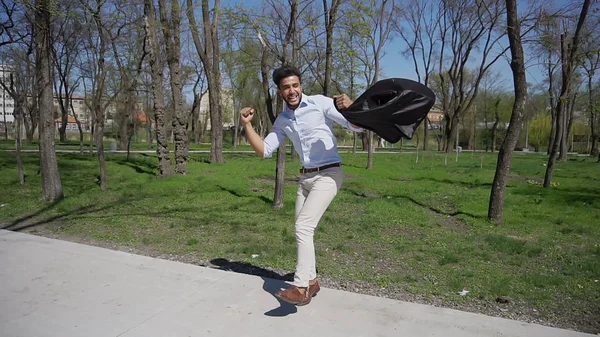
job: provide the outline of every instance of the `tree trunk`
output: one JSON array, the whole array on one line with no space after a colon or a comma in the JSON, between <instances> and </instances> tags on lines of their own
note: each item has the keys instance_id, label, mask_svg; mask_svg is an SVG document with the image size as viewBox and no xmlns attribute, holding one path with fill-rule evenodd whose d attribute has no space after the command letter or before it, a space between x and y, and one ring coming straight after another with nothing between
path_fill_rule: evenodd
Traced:
<instances>
[{"instance_id":1,"label":"tree trunk","mask_svg":"<svg viewBox=\"0 0 600 337\"><path fill-rule=\"evenodd\" d=\"M6 107L4 103L2 107L3 111L2 110L3 117L4 135L5 140L8 140L8 130L6 116Z\"/></svg>"},{"instance_id":2,"label":"tree trunk","mask_svg":"<svg viewBox=\"0 0 600 337\"><path fill-rule=\"evenodd\" d=\"M59 129L59 139L61 143L65 143L67 141L66 134L66 127L68 123L68 112L69 98L68 96L63 98L59 97L58 96L58 100L64 100L63 107L61 110L61 123Z\"/></svg>"},{"instance_id":3,"label":"tree trunk","mask_svg":"<svg viewBox=\"0 0 600 337\"><path fill-rule=\"evenodd\" d=\"M565 38L565 34L561 35L561 50L563 50L561 57L562 69L562 82L561 95L558 99L556 113L557 111L557 128L556 137L559 137L563 135L562 125L564 125L564 103L568 98L567 96L570 91L571 79L574 69L574 65L578 47L579 47L579 39L590 5L591 0L584 0L577 26L572 42L567 45ZM552 176L556 160L558 156L560 141L556 138L548 161L544 182L544 187L549 188L552 180Z\"/></svg>"},{"instance_id":4,"label":"tree trunk","mask_svg":"<svg viewBox=\"0 0 600 337\"><path fill-rule=\"evenodd\" d=\"M598 152L598 142L597 117L596 108L594 102L594 93L593 88L594 70L588 75L588 108L590 115L591 138L591 142L590 155L595 156Z\"/></svg>"},{"instance_id":5,"label":"tree trunk","mask_svg":"<svg viewBox=\"0 0 600 337\"><path fill-rule=\"evenodd\" d=\"M429 130L428 129L430 124L427 118L425 118L424 121L423 126L424 124L423 141L423 150L426 151L428 150L428 134Z\"/></svg>"},{"instance_id":6,"label":"tree trunk","mask_svg":"<svg viewBox=\"0 0 600 337\"><path fill-rule=\"evenodd\" d=\"M332 0L331 8L328 9L326 0L323 0L324 13L326 40L325 72L323 87L323 95L328 96L329 94L329 89L331 82L332 63L333 51L333 37L334 29L337 17L337 11L340 4L340 0Z\"/></svg>"},{"instance_id":7,"label":"tree trunk","mask_svg":"<svg viewBox=\"0 0 600 337\"><path fill-rule=\"evenodd\" d=\"M366 169L370 170L373 168L374 152L373 139L374 141L373 132L371 131L366 131L366 144L368 156Z\"/></svg>"},{"instance_id":8,"label":"tree trunk","mask_svg":"<svg viewBox=\"0 0 600 337\"><path fill-rule=\"evenodd\" d=\"M512 60L511 65L514 81L515 100L509 126L505 137L499 152L495 176L492 186L488 212L488 218L494 220L497 224L501 224L503 213L504 193L510 169L513 152L523 125L523 113L527 98L527 86L523 50L521 39L520 26L517 11L517 0L506 0L507 8L507 27Z\"/></svg>"},{"instance_id":9,"label":"tree trunk","mask_svg":"<svg viewBox=\"0 0 600 337\"><path fill-rule=\"evenodd\" d=\"M494 111L495 115L495 119L494 123L492 127L492 137L491 152L495 152L496 151L497 137L497 133L500 116L499 115L499 110L498 105L499 107L499 99L495 105L495 109Z\"/></svg>"},{"instance_id":10,"label":"tree trunk","mask_svg":"<svg viewBox=\"0 0 600 337\"><path fill-rule=\"evenodd\" d=\"M468 146L469 150L475 150L476 148L476 138L477 126L475 110L474 108L472 111L471 128L469 138L469 144Z\"/></svg>"},{"instance_id":11,"label":"tree trunk","mask_svg":"<svg viewBox=\"0 0 600 337\"><path fill-rule=\"evenodd\" d=\"M565 138L562 144L559 160L563 161L567 161L568 159L569 144L571 138L574 119L574 113L575 103L577 99L578 94L576 91L572 96L569 102L568 107L567 121L566 125L565 134ZM571 148L573 145L571 142Z\"/></svg>"},{"instance_id":12,"label":"tree trunk","mask_svg":"<svg viewBox=\"0 0 600 337\"><path fill-rule=\"evenodd\" d=\"M211 163L224 163L223 151L223 126L220 102L220 85L219 76L216 74L212 74L206 78L208 78L209 94L209 100L211 121Z\"/></svg>"},{"instance_id":13,"label":"tree trunk","mask_svg":"<svg viewBox=\"0 0 600 337\"><path fill-rule=\"evenodd\" d=\"M61 182L55 150L55 130L53 102L53 87L50 37L50 0L37 0L35 4L35 20L36 24L35 37L36 61L36 70L37 86L39 94L40 123L39 127L40 146L40 161L43 192L43 199L47 201L56 201L63 198L62 186Z\"/></svg>"},{"instance_id":14,"label":"tree trunk","mask_svg":"<svg viewBox=\"0 0 600 337\"><path fill-rule=\"evenodd\" d=\"M179 174L186 175L187 171L187 163L189 152L189 145L186 125L188 120L187 115L183 108L183 102L180 57L181 52L180 39L180 9L178 0L171 0L171 19L169 23L166 12L165 0L159 0L160 13L163 33L166 41L166 48L170 73L170 79L174 108L174 113L172 123L175 141L175 157L176 163L175 172Z\"/></svg>"},{"instance_id":15,"label":"tree trunk","mask_svg":"<svg viewBox=\"0 0 600 337\"><path fill-rule=\"evenodd\" d=\"M551 62L551 51L549 51L548 62L548 73L549 87L548 91L551 114L551 129L549 141L548 145L547 154L550 154L552 149L554 145L556 134L557 119L556 106L554 100L553 72Z\"/></svg>"},{"instance_id":16,"label":"tree trunk","mask_svg":"<svg viewBox=\"0 0 600 337\"><path fill-rule=\"evenodd\" d=\"M277 209L281 209L283 207L285 186L284 180L286 163L285 162L286 158L285 149L285 142L282 142L279 147L277 151L277 155L276 176L275 178L276 182L284 182L282 183L276 183L274 193L273 208Z\"/></svg>"},{"instance_id":17,"label":"tree trunk","mask_svg":"<svg viewBox=\"0 0 600 337\"><path fill-rule=\"evenodd\" d=\"M159 176L164 177L169 176L173 174L168 144L165 117L164 89L163 84L163 65L160 59L160 49L157 42L154 15L154 5L152 0L145 0L144 13L145 11L145 28L149 43L149 59L152 75L152 85L155 125L156 138L157 144L157 149Z\"/></svg>"},{"instance_id":18,"label":"tree trunk","mask_svg":"<svg viewBox=\"0 0 600 337\"><path fill-rule=\"evenodd\" d=\"M220 62L220 55L218 35L218 17L220 0L214 0L214 10L212 20L210 15L209 0L202 0L202 10L204 37L204 46L200 39L196 22L194 15L193 0L187 0L187 15L191 30L193 40L198 54L201 60L206 74L209 94L209 102L211 121L211 152L210 159L211 163L224 163L223 151L223 127L221 107L221 96L220 89L221 85Z\"/></svg>"},{"instance_id":19,"label":"tree trunk","mask_svg":"<svg viewBox=\"0 0 600 337\"><path fill-rule=\"evenodd\" d=\"M80 154L83 154L84 140L84 135L83 133L81 121L78 119L74 111L72 111L78 127L79 137L79 148Z\"/></svg>"},{"instance_id":20,"label":"tree trunk","mask_svg":"<svg viewBox=\"0 0 600 337\"><path fill-rule=\"evenodd\" d=\"M129 123L133 120L131 115L134 109L135 101L135 97L135 93L132 89L128 79L126 80L127 77L123 76L123 70L121 74L122 81L126 91L125 96L125 101L123 106L123 110L119 113L119 150L125 150L128 146Z\"/></svg>"},{"instance_id":21,"label":"tree trunk","mask_svg":"<svg viewBox=\"0 0 600 337\"><path fill-rule=\"evenodd\" d=\"M454 114L451 119L449 119L446 125L445 153L449 153L454 150L454 146L457 138L458 132L458 125L460 121L458 116L458 112L454 112Z\"/></svg>"},{"instance_id":22,"label":"tree trunk","mask_svg":"<svg viewBox=\"0 0 600 337\"><path fill-rule=\"evenodd\" d=\"M563 110L563 119L562 134L560 144L560 151L557 160L562 161L567 161L567 157L569 138L568 140L569 134L569 129L570 120L569 122L570 117L569 114L572 103L570 100L571 96L569 92L567 95L568 98L564 105Z\"/></svg>"},{"instance_id":23,"label":"tree trunk","mask_svg":"<svg viewBox=\"0 0 600 337\"><path fill-rule=\"evenodd\" d=\"M194 98L191 111L191 130L192 136L194 143L198 144L199 142L198 136L199 120L199 111L200 101L201 97L200 94L195 92L194 94Z\"/></svg>"},{"instance_id":24,"label":"tree trunk","mask_svg":"<svg viewBox=\"0 0 600 337\"><path fill-rule=\"evenodd\" d=\"M22 103L17 103L19 104L15 109L16 113L14 115L16 122L16 129L15 142L17 162L17 171L20 184L24 185L25 181L24 180L24 175L22 159L21 148L21 140L22 132L23 116Z\"/></svg>"}]
</instances>

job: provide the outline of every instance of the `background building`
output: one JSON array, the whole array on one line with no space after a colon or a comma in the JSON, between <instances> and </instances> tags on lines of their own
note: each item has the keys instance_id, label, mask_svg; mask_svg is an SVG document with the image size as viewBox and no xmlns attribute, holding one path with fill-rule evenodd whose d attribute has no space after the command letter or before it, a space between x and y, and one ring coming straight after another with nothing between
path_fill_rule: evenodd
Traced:
<instances>
[{"instance_id":1,"label":"background building","mask_svg":"<svg viewBox=\"0 0 600 337\"><path fill-rule=\"evenodd\" d=\"M4 124L8 125L12 125L14 122L14 101L7 91L5 90L3 86L0 86L0 125L4 130ZM12 67L5 65L0 64L0 78L6 86L10 85L10 75L12 72Z\"/></svg>"},{"instance_id":2,"label":"background building","mask_svg":"<svg viewBox=\"0 0 600 337\"><path fill-rule=\"evenodd\" d=\"M223 129L229 129L235 126L234 117L235 116L233 98L232 90L228 88L221 88L221 101L223 124ZM207 124L206 130L211 130L210 113L209 96L209 92L207 89L202 95L200 100L199 115L199 120L203 122L206 120Z\"/></svg>"}]
</instances>

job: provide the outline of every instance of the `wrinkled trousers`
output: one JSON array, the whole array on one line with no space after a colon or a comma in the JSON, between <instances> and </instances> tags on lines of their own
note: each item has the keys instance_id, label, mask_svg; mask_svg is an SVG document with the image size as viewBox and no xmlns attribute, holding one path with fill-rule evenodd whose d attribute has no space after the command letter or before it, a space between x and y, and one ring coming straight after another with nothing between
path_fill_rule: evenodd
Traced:
<instances>
[{"instance_id":1,"label":"wrinkled trousers","mask_svg":"<svg viewBox=\"0 0 600 337\"><path fill-rule=\"evenodd\" d=\"M309 287L309 281L316 278L316 261L314 243L314 232L321 218L336 195L341 187L343 180L343 172L341 167L336 167L317 172L302 174L300 178L295 207L295 233L297 245L297 264L293 284L298 287Z\"/></svg>"}]
</instances>

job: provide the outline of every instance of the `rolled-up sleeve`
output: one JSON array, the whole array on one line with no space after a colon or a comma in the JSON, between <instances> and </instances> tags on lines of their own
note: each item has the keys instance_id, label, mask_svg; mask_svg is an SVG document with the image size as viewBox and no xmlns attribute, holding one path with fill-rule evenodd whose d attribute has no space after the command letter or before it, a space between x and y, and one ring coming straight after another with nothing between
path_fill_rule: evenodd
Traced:
<instances>
[{"instance_id":1,"label":"rolled-up sleeve","mask_svg":"<svg viewBox=\"0 0 600 337\"><path fill-rule=\"evenodd\" d=\"M347 121L343 115L336 109L333 99L325 96L320 96L324 109L326 117L337 123L343 127L352 131L357 132L363 132L364 130L358 127L354 127L351 123Z\"/></svg>"},{"instance_id":2,"label":"rolled-up sleeve","mask_svg":"<svg viewBox=\"0 0 600 337\"><path fill-rule=\"evenodd\" d=\"M274 152L279 146L283 142L284 142L286 137L285 133L282 128L281 124L277 119L274 124L271 132L265 137L264 142L264 151L263 158L270 158Z\"/></svg>"}]
</instances>

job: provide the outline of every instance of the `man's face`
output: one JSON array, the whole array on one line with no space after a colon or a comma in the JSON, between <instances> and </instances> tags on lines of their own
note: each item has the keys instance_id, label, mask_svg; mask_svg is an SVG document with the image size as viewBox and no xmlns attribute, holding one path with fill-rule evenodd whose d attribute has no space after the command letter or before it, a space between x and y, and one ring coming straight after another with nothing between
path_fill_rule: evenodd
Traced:
<instances>
[{"instance_id":1,"label":"man's face","mask_svg":"<svg viewBox=\"0 0 600 337\"><path fill-rule=\"evenodd\" d=\"M301 83L299 77L294 75L282 79L279 84L278 92L286 102L289 106L289 107L293 109L297 108L300 103L302 92L302 88Z\"/></svg>"}]
</instances>

